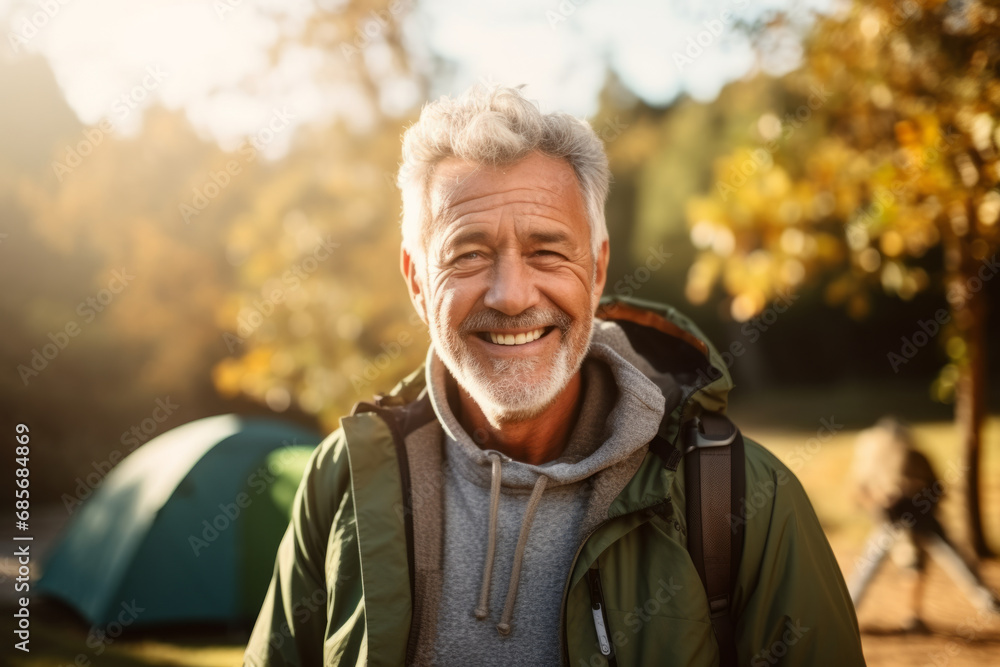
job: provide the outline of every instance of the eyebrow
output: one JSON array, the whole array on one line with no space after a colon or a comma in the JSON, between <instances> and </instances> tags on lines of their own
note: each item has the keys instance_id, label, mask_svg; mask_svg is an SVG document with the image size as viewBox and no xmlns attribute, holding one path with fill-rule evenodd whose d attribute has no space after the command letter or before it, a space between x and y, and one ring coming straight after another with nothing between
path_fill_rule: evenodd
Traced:
<instances>
[{"instance_id":1,"label":"eyebrow","mask_svg":"<svg viewBox=\"0 0 1000 667\"><path fill-rule=\"evenodd\" d=\"M469 230L458 233L449 243L449 246L454 247L466 244L486 243L492 235L482 230ZM537 244L551 244L570 243L569 235L562 231L537 231L529 233L529 240Z\"/></svg>"},{"instance_id":2,"label":"eyebrow","mask_svg":"<svg viewBox=\"0 0 1000 667\"><path fill-rule=\"evenodd\" d=\"M486 232L482 230L466 230L458 233L448 244L449 246L454 247L466 244L477 243L484 243L488 240L490 235Z\"/></svg>"},{"instance_id":3,"label":"eyebrow","mask_svg":"<svg viewBox=\"0 0 1000 667\"><path fill-rule=\"evenodd\" d=\"M569 237L565 232L559 231L553 232L533 232L528 236L534 242L542 244L551 243L557 244L560 243L569 243L570 241Z\"/></svg>"}]
</instances>

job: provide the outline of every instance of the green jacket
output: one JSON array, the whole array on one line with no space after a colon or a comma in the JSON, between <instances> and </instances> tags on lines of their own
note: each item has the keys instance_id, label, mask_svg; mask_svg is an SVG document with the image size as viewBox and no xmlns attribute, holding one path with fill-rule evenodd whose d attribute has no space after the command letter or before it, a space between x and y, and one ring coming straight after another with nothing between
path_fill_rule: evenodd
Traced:
<instances>
[{"instance_id":1,"label":"green jacket","mask_svg":"<svg viewBox=\"0 0 1000 667\"><path fill-rule=\"evenodd\" d=\"M398 423L382 408L348 416L313 454L297 494L289 526L279 546L273 577L246 652L244 665L406 665L411 621L412 523L407 520L408 471ZM687 550L683 466L671 471L650 451L636 473L611 506L606 520L584 541L567 576L564 589L562 641L569 666L608 665L599 650L587 574L592 565L599 566L610 635L618 665L718 665L719 657L705 592ZM744 550L733 595L740 665L864 665L857 620L841 572L805 492L791 471L760 445L745 437L746 501ZM682 421L702 410L723 411L732 383L724 361L690 321L670 307L629 299L604 299L597 316L625 323L637 351L675 360L682 391L660 433L675 442ZM411 404L425 385L422 367L400 383L380 404L386 406Z\"/></svg>"}]
</instances>

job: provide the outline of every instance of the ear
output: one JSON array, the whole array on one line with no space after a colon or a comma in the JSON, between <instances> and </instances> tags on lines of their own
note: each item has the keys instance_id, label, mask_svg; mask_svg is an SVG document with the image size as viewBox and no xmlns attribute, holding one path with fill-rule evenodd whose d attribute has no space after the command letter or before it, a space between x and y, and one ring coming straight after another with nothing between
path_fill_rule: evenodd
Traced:
<instances>
[{"instance_id":1,"label":"ear","mask_svg":"<svg viewBox=\"0 0 1000 667\"><path fill-rule=\"evenodd\" d=\"M407 286L408 292L412 303L418 315L426 325L428 322L424 292L417 270L416 263L411 255L405 247L401 247L400 269Z\"/></svg>"},{"instance_id":2,"label":"ear","mask_svg":"<svg viewBox=\"0 0 1000 667\"><path fill-rule=\"evenodd\" d=\"M607 269L609 261L609 241L605 239L598 250L596 260L594 285L592 295L592 307L595 311L603 293L607 277Z\"/></svg>"}]
</instances>

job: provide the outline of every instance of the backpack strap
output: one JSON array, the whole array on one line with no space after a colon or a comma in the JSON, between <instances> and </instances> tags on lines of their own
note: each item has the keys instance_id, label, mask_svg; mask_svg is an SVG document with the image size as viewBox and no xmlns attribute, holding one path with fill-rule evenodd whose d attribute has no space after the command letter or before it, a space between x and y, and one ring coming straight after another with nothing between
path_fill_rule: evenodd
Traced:
<instances>
[{"instance_id":1,"label":"backpack strap","mask_svg":"<svg viewBox=\"0 0 1000 667\"><path fill-rule=\"evenodd\" d=\"M736 667L738 663L735 636L735 620L732 607L732 596L743 548L743 522L738 520L745 493L745 465L743 440L739 430L722 414L707 412L685 423L684 429L685 487L688 550L706 590L712 624L721 653L720 667Z\"/></svg>"}]
</instances>

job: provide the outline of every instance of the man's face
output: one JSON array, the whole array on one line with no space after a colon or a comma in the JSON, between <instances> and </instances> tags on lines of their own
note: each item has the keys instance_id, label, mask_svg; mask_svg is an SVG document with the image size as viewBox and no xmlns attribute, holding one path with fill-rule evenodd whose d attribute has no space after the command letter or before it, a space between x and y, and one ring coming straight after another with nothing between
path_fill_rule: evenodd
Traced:
<instances>
[{"instance_id":1,"label":"man's face","mask_svg":"<svg viewBox=\"0 0 1000 667\"><path fill-rule=\"evenodd\" d=\"M607 241L602 244L596 258L592 256L590 231L584 203L574 171L566 161L534 153L513 165L495 169L450 157L437 165L430 187L430 218L425 257L416 261L403 251L403 269L414 304L429 326L434 347L453 376L493 422L517 421L536 416L552 403L579 368L589 346L594 311L604 287L608 257Z\"/></svg>"}]
</instances>

